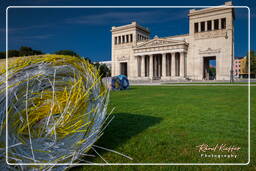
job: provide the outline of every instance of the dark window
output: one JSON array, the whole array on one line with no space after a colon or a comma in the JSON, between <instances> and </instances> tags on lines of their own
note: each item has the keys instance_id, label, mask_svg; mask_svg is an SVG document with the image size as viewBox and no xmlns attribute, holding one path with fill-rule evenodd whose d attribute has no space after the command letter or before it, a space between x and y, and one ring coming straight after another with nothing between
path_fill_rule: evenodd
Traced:
<instances>
[{"instance_id":1,"label":"dark window","mask_svg":"<svg viewBox=\"0 0 256 171\"><path fill-rule=\"evenodd\" d=\"M125 36L122 36L122 43L125 43Z\"/></svg>"},{"instance_id":2,"label":"dark window","mask_svg":"<svg viewBox=\"0 0 256 171\"><path fill-rule=\"evenodd\" d=\"M198 31L198 23L194 23L194 32L197 33Z\"/></svg>"},{"instance_id":3,"label":"dark window","mask_svg":"<svg viewBox=\"0 0 256 171\"><path fill-rule=\"evenodd\" d=\"M115 37L114 45L115 44L117 44L117 37Z\"/></svg>"},{"instance_id":4,"label":"dark window","mask_svg":"<svg viewBox=\"0 0 256 171\"><path fill-rule=\"evenodd\" d=\"M211 21L207 21L207 31L213 30L212 29L212 21L210 20Z\"/></svg>"},{"instance_id":5,"label":"dark window","mask_svg":"<svg viewBox=\"0 0 256 171\"><path fill-rule=\"evenodd\" d=\"M201 32L204 32L205 30L205 22L201 22L200 24Z\"/></svg>"},{"instance_id":6,"label":"dark window","mask_svg":"<svg viewBox=\"0 0 256 171\"><path fill-rule=\"evenodd\" d=\"M222 18L221 21L221 29L225 29L226 27L226 18Z\"/></svg>"},{"instance_id":7,"label":"dark window","mask_svg":"<svg viewBox=\"0 0 256 171\"><path fill-rule=\"evenodd\" d=\"M214 30L220 29L219 28L219 20L217 19L215 20L214 21Z\"/></svg>"},{"instance_id":8,"label":"dark window","mask_svg":"<svg viewBox=\"0 0 256 171\"><path fill-rule=\"evenodd\" d=\"M121 42L121 36L118 36L118 44L122 43Z\"/></svg>"},{"instance_id":9,"label":"dark window","mask_svg":"<svg viewBox=\"0 0 256 171\"><path fill-rule=\"evenodd\" d=\"M126 43L130 42L129 41L129 35L126 35Z\"/></svg>"},{"instance_id":10,"label":"dark window","mask_svg":"<svg viewBox=\"0 0 256 171\"><path fill-rule=\"evenodd\" d=\"M134 35L130 34L130 42L133 42L133 36Z\"/></svg>"}]
</instances>

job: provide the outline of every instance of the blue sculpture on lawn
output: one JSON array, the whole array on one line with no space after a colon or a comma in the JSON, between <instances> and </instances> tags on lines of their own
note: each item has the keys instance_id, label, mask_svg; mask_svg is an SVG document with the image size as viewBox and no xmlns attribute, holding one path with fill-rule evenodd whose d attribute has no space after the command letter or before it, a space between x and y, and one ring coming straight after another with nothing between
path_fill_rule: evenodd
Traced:
<instances>
[{"instance_id":1,"label":"blue sculpture on lawn","mask_svg":"<svg viewBox=\"0 0 256 171\"><path fill-rule=\"evenodd\" d=\"M112 91L113 90L126 90L129 86L129 82L126 76L124 75L120 75L112 77L111 84Z\"/></svg>"}]
</instances>

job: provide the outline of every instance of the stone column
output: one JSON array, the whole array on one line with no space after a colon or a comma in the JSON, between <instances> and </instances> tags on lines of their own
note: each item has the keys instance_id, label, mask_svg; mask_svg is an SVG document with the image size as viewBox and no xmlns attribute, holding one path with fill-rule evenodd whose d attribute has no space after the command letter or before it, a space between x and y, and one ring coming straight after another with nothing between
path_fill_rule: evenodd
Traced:
<instances>
[{"instance_id":1,"label":"stone column","mask_svg":"<svg viewBox=\"0 0 256 171\"><path fill-rule=\"evenodd\" d=\"M135 70L136 75L135 73L136 77L139 77L139 63L138 59L139 61L139 56L135 56L136 72Z\"/></svg>"},{"instance_id":2,"label":"stone column","mask_svg":"<svg viewBox=\"0 0 256 171\"><path fill-rule=\"evenodd\" d=\"M145 77L145 55L142 55L141 58L142 62L141 60L141 77Z\"/></svg>"},{"instance_id":3,"label":"stone column","mask_svg":"<svg viewBox=\"0 0 256 171\"><path fill-rule=\"evenodd\" d=\"M125 34L124 37L124 43L127 43L126 36Z\"/></svg>"},{"instance_id":4,"label":"stone column","mask_svg":"<svg viewBox=\"0 0 256 171\"><path fill-rule=\"evenodd\" d=\"M180 77L184 77L184 52L180 52Z\"/></svg>"},{"instance_id":5,"label":"stone column","mask_svg":"<svg viewBox=\"0 0 256 171\"><path fill-rule=\"evenodd\" d=\"M175 75L175 53L171 53L171 76L174 77Z\"/></svg>"},{"instance_id":6,"label":"stone column","mask_svg":"<svg viewBox=\"0 0 256 171\"><path fill-rule=\"evenodd\" d=\"M212 26L212 28L210 29L214 30L214 20L211 20Z\"/></svg>"},{"instance_id":7,"label":"stone column","mask_svg":"<svg viewBox=\"0 0 256 171\"><path fill-rule=\"evenodd\" d=\"M153 55L149 55L149 76L152 80L153 76Z\"/></svg>"},{"instance_id":8,"label":"stone column","mask_svg":"<svg viewBox=\"0 0 256 171\"><path fill-rule=\"evenodd\" d=\"M163 53L162 56L162 77L166 77L166 53Z\"/></svg>"}]
</instances>

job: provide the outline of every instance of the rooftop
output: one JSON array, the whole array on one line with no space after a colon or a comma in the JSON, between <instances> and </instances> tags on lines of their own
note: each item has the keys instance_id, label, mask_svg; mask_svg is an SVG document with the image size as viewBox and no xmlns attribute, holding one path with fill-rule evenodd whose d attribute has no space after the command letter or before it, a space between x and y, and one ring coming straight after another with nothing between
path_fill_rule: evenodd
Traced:
<instances>
[{"instance_id":1,"label":"rooftop","mask_svg":"<svg viewBox=\"0 0 256 171\"><path fill-rule=\"evenodd\" d=\"M149 29L142 26L137 23L137 22L134 21L130 24L119 26L112 26L111 32L112 30L112 32L121 30L131 28L138 28L148 33L150 33Z\"/></svg>"}]
</instances>

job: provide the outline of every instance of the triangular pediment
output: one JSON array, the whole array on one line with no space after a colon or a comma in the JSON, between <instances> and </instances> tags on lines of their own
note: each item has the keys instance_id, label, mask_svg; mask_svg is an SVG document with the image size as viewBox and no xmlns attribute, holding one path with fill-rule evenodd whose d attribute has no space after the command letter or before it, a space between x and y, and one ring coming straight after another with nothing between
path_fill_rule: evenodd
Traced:
<instances>
[{"instance_id":1,"label":"triangular pediment","mask_svg":"<svg viewBox=\"0 0 256 171\"><path fill-rule=\"evenodd\" d=\"M134 48L154 47L165 45L174 45L182 43L185 43L185 41L179 40L167 39L169 40L162 38L155 38L151 40L150 40L139 45Z\"/></svg>"}]
</instances>

